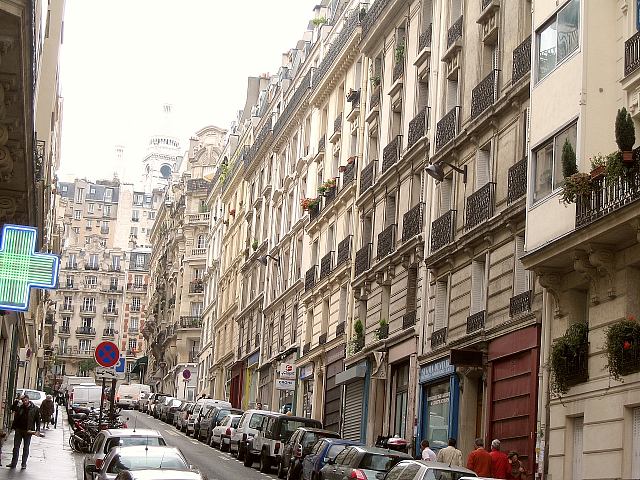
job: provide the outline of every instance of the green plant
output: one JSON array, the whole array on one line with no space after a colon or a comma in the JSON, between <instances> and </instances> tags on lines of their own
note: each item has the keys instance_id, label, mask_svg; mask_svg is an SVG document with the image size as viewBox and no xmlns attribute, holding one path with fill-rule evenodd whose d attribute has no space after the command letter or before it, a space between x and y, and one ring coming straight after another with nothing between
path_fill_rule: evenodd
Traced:
<instances>
[{"instance_id":1,"label":"green plant","mask_svg":"<svg viewBox=\"0 0 640 480\"><path fill-rule=\"evenodd\" d=\"M387 321L385 318L381 318L379 322L379 328L376 330L375 335L378 340L384 339L388 337L389 330L389 326Z\"/></svg>"},{"instance_id":2,"label":"green plant","mask_svg":"<svg viewBox=\"0 0 640 480\"><path fill-rule=\"evenodd\" d=\"M577 323L569 327L563 336L555 340L551 348L550 357L550 366L552 375L550 388L552 394L559 396L567 393L570 386L576 383L575 379L584 380L587 372L581 372L576 370L586 366L588 346L588 325L585 323ZM586 374L581 376L582 373Z\"/></svg>"},{"instance_id":3,"label":"green plant","mask_svg":"<svg viewBox=\"0 0 640 480\"><path fill-rule=\"evenodd\" d=\"M572 175L564 180L561 201L565 204L574 203L579 196L588 196L592 190L592 186L591 179L589 174L579 172Z\"/></svg>"},{"instance_id":4,"label":"green plant","mask_svg":"<svg viewBox=\"0 0 640 480\"><path fill-rule=\"evenodd\" d=\"M625 171L625 167L622 160L622 156L620 152L614 152L608 155L607 154L606 167L606 180L607 184L611 184L617 182L620 177L624 175Z\"/></svg>"},{"instance_id":5,"label":"green plant","mask_svg":"<svg viewBox=\"0 0 640 480\"><path fill-rule=\"evenodd\" d=\"M327 23L327 19L323 16L319 17L317 17L312 20L312 24L316 27Z\"/></svg>"},{"instance_id":6,"label":"green plant","mask_svg":"<svg viewBox=\"0 0 640 480\"><path fill-rule=\"evenodd\" d=\"M395 49L395 62L397 63L401 63L404 59L405 51L405 47L404 42L399 44L398 44Z\"/></svg>"},{"instance_id":7,"label":"green plant","mask_svg":"<svg viewBox=\"0 0 640 480\"><path fill-rule=\"evenodd\" d=\"M90 358L80 361L78 364L78 370L84 372L89 372L94 371L98 365L94 358Z\"/></svg>"},{"instance_id":8,"label":"green plant","mask_svg":"<svg viewBox=\"0 0 640 480\"><path fill-rule=\"evenodd\" d=\"M606 367L609 371L610 376L617 380L621 380L621 376L640 370L640 362L637 361L640 357L640 325L634 316L628 315L626 319L609 326L605 332L605 343L604 348L607 359L607 363Z\"/></svg>"},{"instance_id":9,"label":"green plant","mask_svg":"<svg viewBox=\"0 0 640 480\"><path fill-rule=\"evenodd\" d=\"M258 249L259 243L257 239L254 239L252 242L252 248L254 251Z\"/></svg>"},{"instance_id":10,"label":"green plant","mask_svg":"<svg viewBox=\"0 0 640 480\"><path fill-rule=\"evenodd\" d=\"M381 79L380 75L372 75L370 79L371 82L373 87L376 87L380 85Z\"/></svg>"},{"instance_id":11,"label":"green plant","mask_svg":"<svg viewBox=\"0 0 640 480\"><path fill-rule=\"evenodd\" d=\"M590 163L591 169L592 171L600 167L606 166L607 162L607 157L603 155L599 153L595 155L590 159Z\"/></svg>"},{"instance_id":12,"label":"green plant","mask_svg":"<svg viewBox=\"0 0 640 480\"><path fill-rule=\"evenodd\" d=\"M357 319L353 325L354 335L349 343L349 350L350 354L354 354L358 352L364 348L364 327L360 319Z\"/></svg>"},{"instance_id":13,"label":"green plant","mask_svg":"<svg viewBox=\"0 0 640 480\"><path fill-rule=\"evenodd\" d=\"M635 129L631 116L624 107L619 109L616 116L615 125L615 136L618 147L621 151L631 151L635 142Z\"/></svg>"},{"instance_id":14,"label":"green plant","mask_svg":"<svg viewBox=\"0 0 640 480\"><path fill-rule=\"evenodd\" d=\"M356 320L353 327L355 335L360 337L364 336L364 327L362 322L360 319Z\"/></svg>"},{"instance_id":15,"label":"green plant","mask_svg":"<svg viewBox=\"0 0 640 480\"><path fill-rule=\"evenodd\" d=\"M575 152L571 144L567 138L563 145L561 158L562 166L563 177L567 178L577 173L578 173L577 163L576 158Z\"/></svg>"}]
</instances>

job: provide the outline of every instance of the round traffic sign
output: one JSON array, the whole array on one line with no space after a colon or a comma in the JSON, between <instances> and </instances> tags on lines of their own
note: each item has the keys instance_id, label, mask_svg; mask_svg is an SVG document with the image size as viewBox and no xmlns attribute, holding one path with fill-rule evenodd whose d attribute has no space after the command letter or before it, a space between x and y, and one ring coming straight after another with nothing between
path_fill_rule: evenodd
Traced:
<instances>
[{"instance_id":1,"label":"round traffic sign","mask_svg":"<svg viewBox=\"0 0 640 480\"><path fill-rule=\"evenodd\" d=\"M108 341L103 341L96 347L95 354L95 359L97 363L101 366L106 368L111 367L117 364L120 356L118 347L115 343Z\"/></svg>"},{"instance_id":2,"label":"round traffic sign","mask_svg":"<svg viewBox=\"0 0 640 480\"><path fill-rule=\"evenodd\" d=\"M182 374L183 378L187 380L190 379L191 375L191 374L190 370L186 369L182 371Z\"/></svg>"}]
</instances>

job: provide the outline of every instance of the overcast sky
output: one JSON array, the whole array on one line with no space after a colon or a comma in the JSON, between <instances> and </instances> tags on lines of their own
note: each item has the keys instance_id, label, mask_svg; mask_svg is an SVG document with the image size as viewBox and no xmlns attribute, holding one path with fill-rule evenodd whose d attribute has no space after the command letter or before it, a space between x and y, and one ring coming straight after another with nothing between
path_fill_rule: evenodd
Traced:
<instances>
[{"instance_id":1,"label":"overcast sky","mask_svg":"<svg viewBox=\"0 0 640 480\"><path fill-rule=\"evenodd\" d=\"M226 129L244 103L247 77L276 72L281 63L281 55L297 44L313 14L314 2L307 0L278 0L271 2L256 0L67 0L64 24L64 41L61 56L61 87L64 103L62 138L61 177L78 176L90 179L110 178L117 168L114 151L115 145L124 145L128 180L140 179L138 169L149 138L157 129L163 103L174 104L175 132L185 147L188 137L204 126L212 124Z\"/></svg>"}]
</instances>

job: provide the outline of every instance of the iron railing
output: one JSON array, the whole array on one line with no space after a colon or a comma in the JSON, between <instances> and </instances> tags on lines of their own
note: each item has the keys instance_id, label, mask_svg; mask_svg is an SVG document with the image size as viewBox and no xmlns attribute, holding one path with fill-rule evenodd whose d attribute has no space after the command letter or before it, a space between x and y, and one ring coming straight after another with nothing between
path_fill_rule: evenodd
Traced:
<instances>
[{"instance_id":1,"label":"iron railing","mask_svg":"<svg viewBox=\"0 0 640 480\"><path fill-rule=\"evenodd\" d=\"M562 377L565 383L569 387L588 381L588 356L589 344L588 342L576 347L575 355L571 357L559 357L554 367L554 376ZM638 360L631 355L631 364ZM636 364L640 367L640 361Z\"/></svg>"},{"instance_id":2,"label":"iron railing","mask_svg":"<svg viewBox=\"0 0 640 480\"><path fill-rule=\"evenodd\" d=\"M417 313L416 309L411 311L407 312L403 315L403 321L402 326L403 330L412 327L416 324L417 318Z\"/></svg>"},{"instance_id":3,"label":"iron railing","mask_svg":"<svg viewBox=\"0 0 640 480\"><path fill-rule=\"evenodd\" d=\"M273 128L273 135L275 136L279 135L284 128L290 121L294 113L303 101L306 94L310 91L311 85L311 76L312 70L309 70L292 96L289 100L286 106L280 115Z\"/></svg>"},{"instance_id":4,"label":"iron railing","mask_svg":"<svg viewBox=\"0 0 640 480\"><path fill-rule=\"evenodd\" d=\"M381 90L380 86L377 86L372 89L372 92L370 98L370 110L372 110L380 104L381 96Z\"/></svg>"},{"instance_id":5,"label":"iron railing","mask_svg":"<svg viewBox=\"0 0 640 480\"><path fill-rule=\"evenodd\" d=\"M471 119L474 119L495 103L497 96L498 74L498 70L494 69L472 90L471 107Z\"/></svg>"},{"instance_id":6,"label":"iron railing","mask_svg":"<svg viewBox=\"0 0 640 480\"><path fill-rule=\"evenodd\" d=\"M361 194L368 189L373 186L375 174L375 162L372 161L362 169L360 180L360 194Z\"/></svg>"},{"instance_id":7,"label":"iron railing","mask_svg":"<svg viewBox=\"0 0 640 480\"><path fill-rule=\"evenodd\" d=\"M114 337L115 335L115 329L111 328L105 328L103 331L103 336L108 337Z\"/></svg>"},{"instance_id":8,"label":"iron railing","mask_svg":"<svg viewBox=\"0 0 640 480\"><path fill-rule=\"evenodd\" d=\"M70 334L70 327L67 325L61 325L58 329L58 333L61 334Z\"/></svg>"},{"instance_id":9,"label":"iron railing","mask_svg":"<svg viewBox=\"0 0 640 480\"><path fill-rule=\"evenodd\" d=\"M427 134L428 126L428 119L429 107L423 107L411 121L410 120L408 131L408 140L407 148L409 149L414 145L422 138Z\"/></svg>"},{"instance_id":10,"label":"iron railing","mask_svg":"<svg viewBox=\"0 0 640 480\"><path fill-rule=\"evenodd\" d=\"M118 315L118 313L119 313L117 308L111 308L105 307L103 310L103 314L106 315ZM138 310L139 312L139 307Z\"/></svg>"},{"instance_id":11,"label":"iron railing","mask_svg":"<svg viewBox=\"0 0 640 480\"><path fill-rule=\"evenodd\" d=\"M440 329L433 331L431 337L431 348L433 349L445 344L447 335L447 326Z\"/></svg>"},{"instance_id":12,"label":"iron railing","mask_svg":"<svg viewBox=\"0 0 640 480\"><path fill-rule=\"evenodd\" d=\"M316 280L316 273L317 267L318 266L314 265L306 271L305 276L305 291L307 291L311 289L315 286Z\"/></svg>"},{"instance_id":13,"label":"iron railing","mask_svg":"<svg viewBox=\"0 0 640 480\"><path fill-rule=\"evenodd\" d=\"M319 139L318 146L318 153L323 152L325 151L326 145L326 135L321 135L323 136Z\"/></svg>"},{"instance_id":14,"label":"iron railing","mask_svg":"<svg viewBox=\"0 0 640 480\"><path fill-rule=\"evenodd\" d=\"M198 191L207 192L210 186L210 184L207 180L199 178L191 179L187 180L186 188L188 192L196 192Z\"/></svg>"},{"instance_id":15,"label":"iron railing","mask_svg":"<svg viewBox=\"0 0 640 480\"><path fill-rule=\"evenodd\" d=\"M327 334L328 333L324 332L319 337L318 341L319 345L324 345L327 341Z\"/></svg>"},{"instance_id":16,"label":"iron railing","mask_svg":"<svg viewBox=\"0 0 640 480\"><path fill-rule=\"evenodd\" d=\"M337 267L348 261L351 257L351 235L349 235L340 242L338 244L336 262L336 267Z\"/></svg>"},{"instance_id":17,"label":"iron railing","mask_svg":"<svg viewBox=\"0 0 640 480\"><path fill-rule=\"evenodd\" d=\"M436 150L439 150L455 138L458 132L459 118L458 120L460 107L459 106L455 106L438 121L436 128Z\"/></svg>"},{"instance_id":18,"label":"iron railing","mask_svg":"<svg viewBox=\"0 0 640 480\"><path fill-rule=\"evenodd\" d=\"M621 176L613 180L602 178L592 180L592 187L591 192L587 195L580 195L576 197L576 228L580 228L593 222L636 201L640 198L640 171L636 170L629 173L625 173Z\"/></svg>"},{"instance_id":19,"label":"iron railing","mask_svg":"<svg viewBox=\"0 0 640 480\"><path fill-rule=\"evenodd\" d=\"M356 277L363 273L370 268L371 252L371 248L372 244L368 243L356 252L355 263L355 275Z\"/></svg>"},{"instance_id":20,"label":"iron railing","mask_svg":"<svg viewBox=\"0 0 640 480\"><path fill-rule=\"evenodd\" d=\"M34 149L34 164L33 168L34 178L36 182L43 180L43 176L44 172L43 170L45 162L45 146L46 144L44 140L35 140Z\"/></svg>"},{"instance_id":21,"label":"iron railing","mask_svg":"<svg viewBox=\"0 0 640 480\"><path fill-rule=\"evenodd\" d=\"M522 42L519 46L514 49L513 53L512 80L512 84L514 84L529 73L531 68L531 36L530 36Z\"/></svg>"},{"instance_id":22,"label":"iron railing","mask_svg":"<svg viewBox=\"0 0 640 480\"><path fill-rule=\"evenodd\" d=\"M315 71L313 79L313 87L315 90L322 80L334 65L337 59L355 30L360 24L361 18L359 9L356 9L349 14L341 31L337 38L334 40L326 54Z\"/></svg>"},{"instance_id":23,"label":"iron railing","mask_svg":"<svg viewBox=\"0 0 640 480\"><path fill-rule=\"evenodd\" d=\"M455 210L450 210L432 222L431 233L431 253L435 252L453 241L455 222Z\"/></svg>"},{"instance_id":24,"label":"iron railing","mask_svg":"<svg viewBox=\"0 0 640 480\"><path fill-rule=\"evenodd\" d=\"M363 38L367 35L372 27L376 24L379 18L387 7L391 2L391 0L376 0L366 14L362 20L362 26Z\"/></svg>"},{"instance_id":25,"label":"iron railing","mask_svg":"<svg viewBox=\"0 0 640 480\"><path fill-rule=\"evenodd\" d=\"M339 133L340 133L342 126L342 112L340 112L334 121L334 134Z\"/></svg>"},{"instance_id":26,"label":"iron railing","mask_svg":"<svg viewBox=\"0 0 640 480\"><path fill-rule=\"evenodd\" d=\"M486 309L471 315L467 319L466 330L467 334L483 329L485 325L486 315Z\"/></svg>"},{"instance_id":27,"label":"iron railing","mask_svg":"<svg viewBox=\"0 0 640 480\"><path fill-rule=\"evenodd\" d=\"M489 182L477 190L467 197L466 208L465 229L470 230L489 219L493 216L494 208L494 201L495 183Z\"/></svg>"},{"instance_id":28,"label":"iron railing","mask_svg":"<svg viewBox=\"0 0 640 480\"><path fill-rule=\"evenodd\" d=\"M383 154L382 173L386 172L386 171L400 159L400 153L402 142L402 135L398 135L383 149Z\"/></svg>"},{"instance_id":29,"label":"iron railing","mask_svg":"<svg viewBox=\"0 0 640 480\"><path fill-rule=\"evenodd\" d=\"M377 259L380 260L387 256L395 250L396 227L395 223L387 227L378 234L377 255Z\"/></svg>"},{"instance_id":30,"label":"iron railing","mask_svg":"<svg viewBox=\"0 0 640 480\"><path fill-rule=\"evenodd\" d=\"M360 105L360 101L361 93L360 89L356 89L358 90L353 90L349 96L348 95L347 100L351 105L351 110L352 112L357 109Z\"/></svg>"},{"instance_id":31,"label":"iron railing","mask_svg":"<svg viewBox=\"0 0 640 480\"><path fill-rule=\"evenodd\" d=\"M96 332L95 328L91 327L87 327L79 326L81 327L77 327L76 332L77 335L94 335L97 333Z\"/></svg>"},{"instance_id":32,"label":"iron railing","mask_svg":"<svg viewBox=\"0 0 640 480\"><path fill-rule=\"evenodd\" d=\"M508 204L512 204L517 200L525 195L527 190L527 159L526 157L521 160L509 168L508 173L508 179L507 202Z\"/></svg>"},{"instance_id":33,"label":"iron railing","mask_svg":"<svg viewBox=\"0 0 640 480\"><path fill-rule=\"evenodd\" d=\"M83 313L96 313L96 307L95 305L91 305L87 306L83 305L82 307L81 305L80 311Z\"/></svg>"},{"instance_id":34,"label":"iron railing","mask_svg":"<svg viewBox=\"0 0 640 480\"><path fill-rule=\"evenodd\" d=\"M509 313L510 317L514 317L521 314L531 311L532 296L532 292L533 291L529 290L514 296L510 298L510 302Z\"/></svg>"},{"instance_id":35,"label":"iron railing","mask_svg":"<svg viewBox=\"0 0 640 480\"><path fill-rule=\"evenodd\" d=\"M637 69L640 65L640 32L636 32L632 37L625 41L624 50L624 70L625 76L628 75Z\"/></svg>"},{"instance_id":36,"label":"iron railing","mask_svg":"<svg viewBox=\"0 0 640 480\"><path fill-rule=\"evenodd\" d=\"M203 293L204 291L204 283L201 281L191 281L189 285L189 292L192 293Z\"/></svg>"},{"instance_id":37,"label":"iron railing","mask_svg":"<svg viewBox=\"0 0 640 480\"><path fill-rule=\"evenodd\" d=\"M333 256L333 251L327 252L327 254L323 256L320 262L320 272L319 279L322 279L330 274L332 270Z\"/></svg>"},{"instance_id":38,"label":"iron railing","mask_svg":"<svg viewBox=\"0 0 640 480\"><path fill-rule=\"evenodd\" d=\"M321 210L320 203L321 202L319 202L314 205L310 206L308 210L309 214L309 220L312 221L316 219L319 215Z\"/></svg>"},{"instance_id":39,"label":"iron railing","mask_svg":"<svg viewBox=\"0 0 640 480\"><path fill-rule=\"evenodd\" d=\"M419 40L419 46L418 51L420 51L427 47L431 47L432 40L432 36L433 24L429 24L425 29L420 35Z\"/></svg>"},{"instance_id":40,"label":"iron railing","mask_svg":"<svg viewBox=\"0 0 640 480\"><path fill-rule=\"evenodd\" d=\"M179 324L180 328L201 328L202 324L202 317L200 316L190 315L192 316L180 316L179 320Z\"/></svg>"},{"instance_id":41,"label":"iron railing","mask_svg":"<svg viewBox=\"0 0 640 480\"><path fill-rule=\"evenodd\" d=\"M345 322L343 321L339 323L338 323L336 327L336 336L341 335L343 335L345 332Z\"/></svg>"},{"instance_id":42,"label":"iron railing","mask_svg":"<svg viewBox=\"0 0 640 480\"><path fill-rule=\"evenodd\" d=\"M403 217L402 242L406 242L415 236L421 233L423 225L423 203L418 203L418 204L405 213Z\"/></svg>"},{"instance_id":43,"label":"iron railing","mask_svg":"<svg viewBox=\"0 0 640 480\"><path fill-rule=\"evenodd\" d=\"M355 160L351 163L348 163L345 170L342 175L342 188L348 185L355 180L357 162Z\"/></svg>"},{"instance_id":44,"label":"iron railing","mask_svg":"<svg viewBox=\"0 0 640 480\"><path fill-rule=\"evenodd\" d=\"M325 207L331 203L335 198L337 193L337 186L332 186L334 187L329 188L325 191L323 195L324 199L324 205Z\"/></svg>"},{"instance_id":45,"label":"iron railing","mask_svg":"<svg viewBox=\"0 0 640 480\"><path fill-rule=\"evenodd\" d=\"M458 39L462 37L463 33L463 16L460 16L450 27L447 32L447 48L450 48Z\"/></svg>"},{"instance_id":46,"label":"iron railing","mask_svg":"<svg viewBox=\"0 0 640 480\"><path fill-rule=\"evenodd\" d=\"M404 73L404 56L403 58L396 62L394 66L392 77L393 82L397 81Z\"/></svg>"}]
</instances>

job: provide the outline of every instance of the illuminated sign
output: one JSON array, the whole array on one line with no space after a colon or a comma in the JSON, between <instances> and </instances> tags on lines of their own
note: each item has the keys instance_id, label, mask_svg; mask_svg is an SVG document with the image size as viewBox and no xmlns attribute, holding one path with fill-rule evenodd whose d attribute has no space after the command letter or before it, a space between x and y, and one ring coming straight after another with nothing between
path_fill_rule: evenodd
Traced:
<instances>
[{"instance_id":1,"label":"illuminated sign","mask_svg":"<svg viewBox=\"0 0 640 480\"><path fill-rule=\"evenodd\" d=\"M10 225L6 224L3 228L0 243L0 309L22 311L28 310L30 289L35 288L51 289L55 288L57 282L59 266L59 258L55 255L35 252L37 229L33 227Z\"/></svg>"}]
</instances>

